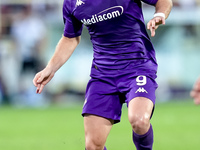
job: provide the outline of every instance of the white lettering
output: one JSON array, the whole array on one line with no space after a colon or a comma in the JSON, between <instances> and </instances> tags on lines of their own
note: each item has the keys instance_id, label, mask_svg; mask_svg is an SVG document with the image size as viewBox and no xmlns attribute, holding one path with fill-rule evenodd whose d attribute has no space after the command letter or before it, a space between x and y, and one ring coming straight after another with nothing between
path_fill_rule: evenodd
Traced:
<instances>
[{"instance_id":1,"label":"white lettering","mask_svg":"<svg viewBox=\"0 0 200 150\"><path fill-rule=\"evenodd\" d=\"M95 20L94 15L92 15L91 21L93 24L96 23L96 18Z\"/></svg>"},{"instance_id":2,"label":"white lettering","mask_svg":"<svg viewBox=\"0 0 200 150\"><path fill-rule=\"evenodd\" d=\"M98 16L99 20L99 21L103 21L103 17L100 15Z\"/></svg>"},{"instance_id":3,"label":"white lettering","mask_svg":"<svg viewBox=\"0 0 200 150\"><path fill-rule=\"evenodd\" d=\"M88 24L87 23L86 19L84 19L80 21L84 24Z\"/></svg>"},{"instance_id":4,"label":"white lettering","mask_svg":"<svg viewBox=\"0 0 200 150\"><path fill-rule=\"evenodd\" d=\"M114 18L120 16L120 15L119 11L116 11L112 12L113 19Z\"/></svg>"},{"instance_id":5,"label":"white lettering","mask_svg":"<svg viewBox=\"0 0 200 150\"><path fill-rule=\"evenodd\" d=\"M87 19L87 24L91 24L91 20L89 19Z\"/></svg>"},{"instance_id":6,"label":"white lettering","mask_svg":"<svg viewBox=\"0 0 200 150\"><path fill-rule=\"evenodd\" d=\"M99 21L96 14L95 13L95 18L98 23Z\"/></svg>"},{"instance_id":7,"label":"white lettering","mask_svg":"<svg viewBox=\"0 0 200 150\"><path fill-rule=\"evenodd\" d=\"M85 18L80 21L85 25L89 25L97 23L97 22L106 21L106 20L114 18L119 17L123 14L123 7L121 6L116 6L112 7L100 12L100 13L93 15L92 16L90 19L87 19L87 22ZM117 9L121 9L121 14L119 10L115 10ZM111 12L106 13L109 9ZM111 11L112 9L116 9L112 11Z\"/></svg>"},{"instance_id":8,"label":"white lettering","mask_svg":"<svg viewBox=\"0 0 200 150\"><path fill-rule=\"evenodd\" d=\"M112 14L110 13L108 13L107 16L108 19L111 19L112 18Z\"/></svg>"},{"instance_id":9,"label":"white lettering","mask_svg":"<svg viewBox=\"0 0 200 150\"><path fill-rule=\"evenodd\" d=\"M146 76L142 75L138 76L136 79L137 85L142 86L146 84L147 83L147 79Z\"/></svg>"},{"instance_id":10,"label":"white lettering","mask_svg":"<svg viewBox=\"0 0 200 150\"><path fill-rule=\"evenodd\" d=\"M107 20L106 16L105 18L106 14L103 15L103 16L104 21L105 20Z\"/></svg>"}]
</instances>

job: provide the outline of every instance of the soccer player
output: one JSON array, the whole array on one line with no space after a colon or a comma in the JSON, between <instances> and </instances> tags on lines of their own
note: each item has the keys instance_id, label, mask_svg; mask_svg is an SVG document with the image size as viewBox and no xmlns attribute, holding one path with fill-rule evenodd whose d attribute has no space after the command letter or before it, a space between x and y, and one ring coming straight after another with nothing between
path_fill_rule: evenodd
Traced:
<instances>
[{"instance_id":1,"label":"soccer player","mask_svg":"<svg viewBox=\"0 0 200 150\"><path fill-rule=\"evenodd\" d=\"M194 99L194 103L197 105L200 105L200 77L199 77L194 84L193 88L190 94L193 99Z\"/></svg>"},{"instance_id":2,"label":"soccer player","mask_svg":"<svg viewBox=\"0 0 200 150\"><path fill-rule=\"evenodd\" d=\"M37 73L33 81L34 84L37 88L37 93L41 93L45 85L51 80L55 73L69 58L80 41L81 32L84 24L87 27L93 44L94 57L91 69L91 78L88 83L86 90L85 101L83 108L82 114L84 118L85 138L85 142L86 150L106 150L105 144L108 135L112 127L112 125L120 121L122 104L127 102L128 110L128 115L129 121L132 127L133 135L133 142L138 150L151 150L153 143L153 130L150 121L153 111L155 103L155 91L157 87L156 79L157 65L154 48L147 33L142 12L141 0L82 0L65 0L63 4L63 15L65 27L64 33L57 46L54 54L46 67L41 72ZM155 6L155 13L151 20L148 22L147 27L151 32L151 36L155 36L155 31L159 25L165 24L165 20L168 16L172 7L172 0L142 0L145 3Z\"/></svg>"}]
</instances>

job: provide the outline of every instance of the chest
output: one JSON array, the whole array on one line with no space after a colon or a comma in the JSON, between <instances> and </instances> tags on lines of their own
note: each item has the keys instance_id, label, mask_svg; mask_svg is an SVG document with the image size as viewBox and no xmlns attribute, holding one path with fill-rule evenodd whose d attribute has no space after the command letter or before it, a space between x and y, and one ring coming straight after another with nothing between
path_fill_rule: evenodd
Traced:
<instances>
[{"instance_id":1,"label":"chest","mask_svg":"<svg viewBox=\"0 0 200 150\"><path fill-rule=\"evenodd\" d=\"M84 24L87 25L93 24L95 23L113 19L113 18L117 18L124 14L126 11L128 7L128 6L132 0L76 0L76 3L73 10L73 16L74 16L80 21Z\"/></svg>"}]
</instances>

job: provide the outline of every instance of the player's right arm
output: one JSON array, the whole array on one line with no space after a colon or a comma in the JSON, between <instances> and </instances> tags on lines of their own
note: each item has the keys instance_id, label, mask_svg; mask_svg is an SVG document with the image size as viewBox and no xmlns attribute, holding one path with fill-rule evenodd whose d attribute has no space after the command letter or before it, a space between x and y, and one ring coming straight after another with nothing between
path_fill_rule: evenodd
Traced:
<instances>
[{"instance_id":1,"label":"player's right arm","mask_svg":"<svg viewBox=\"0 0 200 150\"><path fill-rule=\"evenodd\" d=\"M193 99L194 99L194 103L197 105L200 105L200 77L199 77L194 84L193 89L192 89L190 94Z\"/></svg>"},{"instance_id":2,"label":"player's right arm","mask_svg":"<svg viewBox=\"0 0 200 150\"><path fill-rule=\"evenodd\" d=\"M33 80L33 84L37 87L36 92L40 94L42 91L45 85L51 80L58 69L68 60L79 43L80 41L80 36L72 38L67 38L69 37L62 36L62 37L58 43L54 54L45 68L41 71L36 74Z\"/></svg>"}]
</instances>

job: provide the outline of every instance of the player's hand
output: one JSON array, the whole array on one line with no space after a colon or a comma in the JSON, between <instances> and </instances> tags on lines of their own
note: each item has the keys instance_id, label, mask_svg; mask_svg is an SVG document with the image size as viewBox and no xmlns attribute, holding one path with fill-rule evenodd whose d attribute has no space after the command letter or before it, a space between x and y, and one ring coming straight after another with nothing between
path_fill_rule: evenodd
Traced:
<instances>
[{"instance_id":1,"label":"player's hand","mask_svg":"<svg viewBox=\"0 0 200 150\"><path fill-rule=\"evenodd\" d=\"M197 105L199 105L200 103L200 76L195 83L191 92L190 93L191 97L194 99L194 103Z\"/></svg>"},{"instance_id":2,"label":"player's hand","mask_svg":"<svg viewBox=\"0 0 200 150\"><path fill-rule=\"evenodd\" d=\"M156 30L159 26L159 25L163 24L161 25L165 25L165 18L160 16L156 16L158 17L155 17L149 21L147 25L147 29L149 29L151 33L151 36L154 37L155 36L155 32Z\"/></svg>"},{"instance_id":3,"label":"player's hand","mask_svg":"<svg viewBox=\"0 0 200 150\"><path fill-rule=\"evenodd\" d=\"M45 69L41 71L36 74L33 80L33 84L37 87L36 92L36 93L40 94L43 90L44 86L52 79L55 73L49 68L45 68Z\"/></svg>"}]
</instances>

